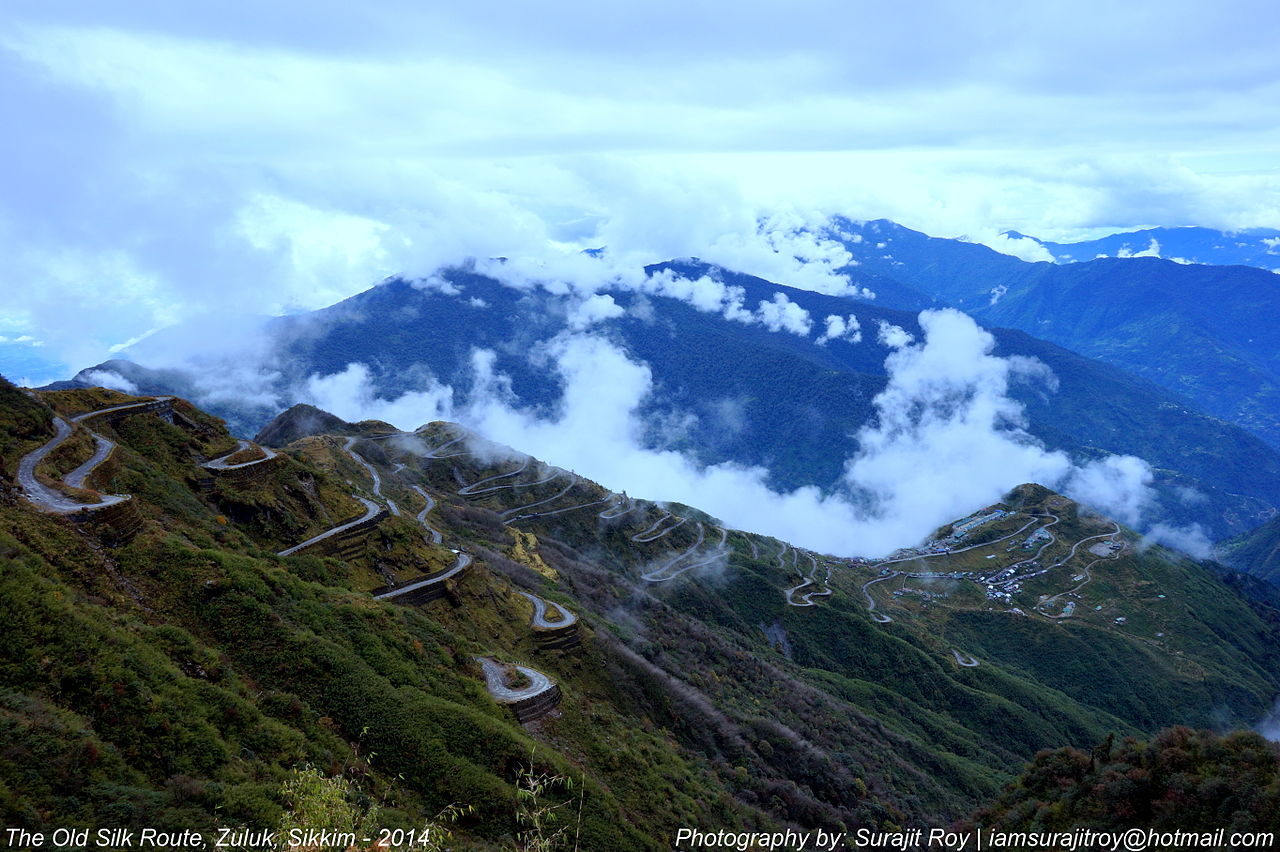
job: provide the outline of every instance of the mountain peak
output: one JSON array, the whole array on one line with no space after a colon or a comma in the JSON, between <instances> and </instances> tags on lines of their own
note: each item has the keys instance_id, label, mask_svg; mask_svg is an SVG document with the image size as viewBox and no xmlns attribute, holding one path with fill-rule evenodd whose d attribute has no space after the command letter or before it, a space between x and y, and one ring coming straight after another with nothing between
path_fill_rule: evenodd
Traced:
<instances>
[{"instance_id":1,"label":"mountain peak","mask_svg":"<svg viewBox=\"0 0 1280 852\"><path fill-rule=\"evenodd\" d=\"M298 403L280 413L262 428L254 438L255 442L269 446L280 447L285 446L300 438L323 434L350 435L356 430L353 425L328 412L306 403Z\"/></svg>"}]
</instances>

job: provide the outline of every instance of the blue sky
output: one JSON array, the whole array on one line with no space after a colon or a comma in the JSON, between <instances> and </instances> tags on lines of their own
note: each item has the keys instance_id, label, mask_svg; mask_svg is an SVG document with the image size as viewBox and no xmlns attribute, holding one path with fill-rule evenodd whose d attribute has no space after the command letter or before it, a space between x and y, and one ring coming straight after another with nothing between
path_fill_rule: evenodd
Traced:
<instances>
[{"instance_id":1,"label":"blue sky","mask_svg":"<svg viewBox=\"0 0 1280 852\"><path fill-rule=\"evenodd\" d=\"M903 12L883 3L801 2L776 5L656 0L645 3L130 3L9 0L0 11L0 94L6 119L0 193L0 373L39 382L66 375L159 328L196 318L312 309L355 293L389 274L421 275L465 256L554 257L602 243L637 261L698 253L766 275L755 222L770 213L782 234L835 212L858 218L887 217L931 233L994 242L1004 228L1053 239L1151 225L1280 226L1280 94L1274 10L1263 3L920 3Z\"/></svg>"}]
</instances>

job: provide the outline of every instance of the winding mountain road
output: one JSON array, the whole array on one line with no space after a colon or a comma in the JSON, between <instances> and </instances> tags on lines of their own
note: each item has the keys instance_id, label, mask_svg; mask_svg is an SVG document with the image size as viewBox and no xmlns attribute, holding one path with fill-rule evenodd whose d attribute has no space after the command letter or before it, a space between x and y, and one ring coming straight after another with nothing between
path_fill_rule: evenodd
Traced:
<instances>
[{"instance_id":1,"label":"winding mountain road","mask_svg":"<svg viewBox=\"0 0 1280 852\"><path fill-rule=\"evenodd\" d=\"M382 510L381 506L373 501L358 495L351 495L365 506L366 510L365 514L359 518L337 526L301 543L281 551L276 555L283 556L290 556L307 547L334 536L370 520Z\"/></svg>"},{"instance_id":2,"label":"winding mountain road","mask_svg":"<svg viewBox=\"0 0 1280 852\"><path fill-rule=\"evenodd\" d=\"M43 510L59 514L70 514L101 509L131 499L131 495L101 494L96 502L80 503L43 484L36 475L36 470L41 461L73 434L72 426L64 419L55 415L52 419L56 435L43 445L20 459L17 472L17 480L27 500ZM89 459L65 475L62 481L70 487L83 488L86 480L111 454L117 444L85 426L84 422L92 418L132 409L157 410L157 404L171 403L173 397L157 397L148 401L118 405L83 413L70 418L71 423L82 425L95 441L95 450Z\"/></svg>"},{"instance_id":3,"label":"winding mountain road","mask_svg":"<svg viewBox=\"0 0 1280 852\"><path fill-rule=\"evenodd\" d=\"M918 554L891 560L885 560L870 566L874 570L893 564L949 556L984 547L990 547L1017 536L1043 518L1037 516L1014 532L991 541L973 545L957 550L933 554ZM868 610L877 623L887 623L893 620L890 616L876 611L876 602L868 590L871 585L905 574L914 577L928 577L937 575L925 572L906 572L894 571L886 575L874 578L863 585L861 589L868 604ZM1035 561L1040 558L1045 549L1057 541L1053 534L1049 532L1047 541L1038 548L1035 555L1014 564L1003 570L1013 570ZM1046 530L1060 522L1059 516L1049 514L1050 522L1043 525L1039 530ZM992 585L1006 585L1019 579L1016 575L1001 583Z\"/></svg>"},{"instance_id":4,"label":"winding mountain road","mask_svg":"<svg viewBox=\"0 0 1280 852\"><path fill-rule=\"evenodd\" d=\"M610 502L611 498L607 497L600 500L592 501L587 503L577 504L548 511L532 513L526 513L514 516L506 522L510 523L521 520L538 517L547 517L596 506L602 503Z\"/></svg>"},{"instance_id":5,"label":"winding mountain road","mask_svg":"<svg viewBox=\"0 0 1280 852\"><path fill-rule=\"evenodd\" d=\"M621 496L617 505L606 509L598 513L598 517L604 519L609 520L622 517L634 511L639 507L631 497ZM626 508L618 511L619 506L626 506ZM620 495L614 495L616 498Z\"/></svg>"},{"instance_id":6,"label":"winding mountain road","mask_svg":"<svg viewBox=\"0 0 1280 852\"><path fill-rule=\"evenodd\" d=\"M423 458L430 459L437 459L458 458L477 455L470 451L447 454L441 454L441 451L466 440L469 436L464 434L448 441L435 448L426 451Z\"/></svg>"},{"instance_id":7,"label":"winding mountain road","mask_svg":"<svg viewBox=\"0 0 1280 852\"><path fill-rule=\"evenodd\" d=\"M548 676L532 668L518 665L513 666L531 682L528 686L521 688L513 688L506 685L503 665L487 657L474 658L481 664L487 689L498 703L514 703L536 697L556 686Z\"/></svg>"},{"instance_id":8,"label":"winding mountain road","mask_svg":"<svg viewBox=\"0 0 1280 852\"><path fill-rule=\"evenodd\" d=\"M831 570L828 566L822 588L805 593L799 601L795 600L795 594L806 587L818 584L817 575L820 569L815 556L811 553L805 551L804 555L811 561L811 570L807 578L802 572L800 575L804 581L798 585L784 591L786 603L796 607L814 606L813 597L820 597L832 595L834 591L824 582L830 580Z\"/></svg>"},{"instance_id":9,"label":"winding mountain road","mask_svg":"<svg viewBox=\"0 0 1280 852\"><path fill-rule=\"evenodd\" d=\"M240 439L236 448L230 452L202 464L201 466L209 470L222 471L236 470L246 468L266 462L277 457L277 453L266 447L258 446L264 455L260 458L233 464L226 462L230 457L255 445L248 441Z\"/></svg>"},{"instance_id":10,"label":"winding mountain road","mask_svg":"<svg viewBox=\"0 0 1280 852\"><path fill-rule=\"evenodd\" d=\"M424 489L417 485L413 485L410 487L425 499L427 505L416 515L416 520L420 523L430 536L431 543L438 544L442 544L442 534L428 524L426 517L429 512L435 507L436 501Z\"/></svg>"},{"instance_id":11,"label":"winding mountain road","mask_svg":"<svg viewBox=\"0 0 1280 852\"><path fill-rule=\"evenodd\" d=\"M882 623L887 623L892 622L893 618L876 610L876 602L868 590L869 586L899 576L899 572L892 572L886 575L873 579L862 585L861 590L867 600L868 610L875 622Z\"/></svg>"},{"instance_id":12,"label":"winding mountain road","mask_svg":"<svg viewBox=\"0 0 1280 852\"><path fill-rule=\"evenodd\" d=\"M484 494L496 491L536 485L554 478L556 473L552 473L550 477L541 481L522 484L518 483L512 483L481 489L479 486L502 479L519 475L527 469L531 459L526 456L515 470L483 478L460 488L456 493L463 496Z\"/></svg>"},{"instance_id":13,"label":"winding mountain road","mask_svg":"<svg viewBox=\"0 0 1280 852\"><path fill-rule=\"evenodd\" d=\"M398 597L423 588L444 582L456 576L468 567L474 561L468 553L459 552L453 565L443 571L422 578L373 596L377 600L393 600Z\"/></svg>"},{"instance_id":14,"label":"winding mountain road","mask_svg":"<svg viewBox=\"0 0 1280 852\"><path fill-rule=\"evenodd\" d=\"M705 529L702 523L698 521L696 539L693 545L668 560L657 569L641 575L641 579L653 583L670 581L694 569L721 561L729 553L725 545L728 531L724 528L720 528L720 540L711 550L694 560L682 565L680 563L687 558L696 554L705 542Z\"/></svg>"},{"instance_id":15,"label":"winding mountain road","mask_svg":"<svg viewBox=\"0 0 1280 852\"><path fill-rule=\"evenodd\" d=\"M978 667L981 662L971 655L965 654L955 649L952 649L952 654L957 664L963 667Z\"/></svg>"},{"instance_id":16,"label":"winding mountain road","mask_svg":"<svg viewBox=\"0 0 1280 852\"><path fill-rule=\"evenodd\" d=\"M385 501L388 509L392 515L399 516L400 512L394 501L382 494L381 488L382 484L381 477L373 466L358 453L354 449L354 445L359 438L353 437L346 437L343 450L355 461L362 466L371 477L373 484L372 493Z\"/></svg>"},{"instance_id":17,"label":"winding mountain road","mask_svg":"<svg viewBox=\"0 0 1280 852\"><path fill-rule=\"evenodd\" d=\"M1111 555L1097 558L1090 562L1082 568L1081 572L1084 576L1083 580L1071 589L1052 595L1039 603L1035 609L1042 609L1057 602L1061 597L1073 594L1086 585L1092 580L1091 568L1099 562L1118 558L1119 553L1112 553ZM1121 529L1118 523L1113 522L1114 531L1080 540L1073 547L1067 557L1054 564L1051 568L1056 568L1068 561L1074 556L1078 547L1086 542L1101 539L1113 538L1121 534ZM1051 618L1058 619L1071 617L1071 613L1063 613L1055 615L1043 614Z\"/></svg>"},{"instance_id":18,"label":"winding mountain road","mask_svg":"<svg viewBox=\"0 0 1280 852\"><path fill-rule=\"evenodd\" d=\"M639 543L649 543L665 536L685 523L687 519L682 517L674 524L658 532L663 523L674 516L669 512L664 511L663 515L648 528L640 533L631 536L631 541Z\"/></svg>"},{"instance_id":19,"label":"winding mountain road","mask_svg":"<svg viewBox=\"0 0 1280 852\"><path fill-rule=\"evenodd\" d=\"M68 473L63 478L63 482L72 487L83 488L87 478L95 469L107 459L116 446L114 442L97 433L91 433L95 443L95 451L87 461Z\"/></svg>"},{"instance_id":20,"label":"winding mountain road","mask_svg":"<svg viewBox=\"0 0 1280 852\"><path fill-rule=\"evenodd\" d=\"M529 517L525 510L553 502L567 494L579 481L578 476L556 468L556 474L536 484L548 482L560 475L567 474L570 479L563 489L550 497L500 512L499 517L505 522L512 520L518 520L525 517Z\"/></svg>"},{"instance_id":21,"label":"winding mountain road","mask_svg":"<svg viewBox=\"0 0 1280 852\"><path fill-rule=\"evenodd\" d=\"M534 610L532 625L535 629L557 629L567 627L577 622L577 617L560 604L552 601L547 601L528 592L520 591L519 593L533 604ZM546 615L549 607L558 613L559 617L556 621L547 620Z\"/></svg>"}]
</instances>

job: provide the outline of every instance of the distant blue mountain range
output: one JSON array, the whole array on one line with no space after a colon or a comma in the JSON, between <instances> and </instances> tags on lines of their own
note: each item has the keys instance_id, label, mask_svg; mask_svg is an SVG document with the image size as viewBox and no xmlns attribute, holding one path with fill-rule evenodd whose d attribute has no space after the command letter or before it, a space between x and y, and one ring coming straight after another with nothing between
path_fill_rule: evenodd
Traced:
<instances>
[{"instance_id":1,"label":"distant blue mountain range","mask_svg":"<svg viewBox=\"0 0 1280 852\"><path fill-rule=\"evenodd\" d=\"M899 304L895 290L878 294L878 304L911 309L922 299L958 307L988 325L1015 328L1133 372L1184 397L1199 409L1246 427L1276 447L1280 447L1280 276L1255 266L1186 264L1153 257L1102 258L1064 264L1030 263L975 243L931 237L886 220L857 222L837 218L827 232L846 246L858 263L849 273L892 278L913 295ZM1265 257L1269 231L1237 236L1234 256L1225 246L1228 235L1195 227L1118 235L1095 243L1118 253L1126 246L1164 237L1181 253L1201 242L1210 247L1195 257Z\"/></svg>"},{"instance_id":2,"label":"distant blue mountain range","mask_svg":"<svg viewBox=\"0 0 1280 852\"><path fill-rule=\"evenodd\" d=\"M1280 270L1280 229L1251 229L1235 232L1226 232L1205 228L1188 226L1175 228L1155 228L1109 235L1098 239L1068 243L1058 243L1035 239L1051 253L1060 264L1092 260L1102 256L1112 257L1154 256L1178 262L1214 265L1241 265L1258 267L1272 271ZM1026 236L1013 232L1008 232L1013 237Z\"/></svg>"},{"instance_id":3,"label":"distant blue mountain range","mask_svg":"<svg viewBox=\"0 0 1280 852\"><path fill-rule=\"evenodd\" d=\"M877 337L882 322L921 337L916 311L900 311L883 304L799 290L691 260L649 266L649 271L695 280L706 276L740 289L747 307L783 296L820 322L827 316L856 317L864 333L860 342L773 331L698 309L679 299L618 289L611 294L627 313L599 323L595 329L651 368L656 391L644 411L647 424L683 422L676 434L650 434L651 445L679 449L708 464L729 461L769 468L773 485L786 489L813 484L827 489L839 481L845 460L858 449L856 432L874 417L872 398L886 386L885 360L891 350ZM357 362L368 366L373 389L385 399L419 388L425 375L449 384L465 399L472 380L472 349L479 347L494 351L494 369L510 377L512 394L525 406L554 407L563 390L555 371L529 357L539 344L566 328L564 300L541 289L517 289L465 268L442 272L447 291L393 279L329 308L271 323L279 391L283 398L312 375L332 375ZM1237 426L1196 412L1185 399L1123 370L1015 330L993 329L998 354L1035 357L1053 369L1058 390L1047 395L1042 387L1019 385L1012 392L1027 408L1029 431L1047 445L1087 459L1107 452L1139 455L1157 468L1157 481L1169 519L1179 523L1200 522L1216 537L1243 532L1267 520L1280 506L1280 453ZM117 371L144 392L200 396L190 376L145 370L125 361L99 366ZM269 407L238 404L224 397L208 404L245 434L251 434L277 412ZM1204 496L1198 504L1185 500L1189 488ZM983 248L956 243L966 252Z\"/></svg>"}]
</instances>

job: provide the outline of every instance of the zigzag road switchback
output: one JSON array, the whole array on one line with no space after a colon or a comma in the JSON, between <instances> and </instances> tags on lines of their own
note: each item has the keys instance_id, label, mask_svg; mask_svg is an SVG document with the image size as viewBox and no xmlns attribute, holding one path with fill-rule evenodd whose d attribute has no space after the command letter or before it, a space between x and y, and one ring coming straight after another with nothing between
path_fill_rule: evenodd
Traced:
<instances>
[{"instance_id":1,"label":"zigzag road switchback","mask_svg":"<svg viewBox=\"0 0 1280 852\"><path fill-rule=\"evenodd\" d=\"M609 520L620 518L634 511L639 507L635 500L629 497L622 496L618 505L612 508L607 508L599 513L598 517ZM617 512L618 506L626 506L626 508Z\"/></svg>"},{"instance_id":2,"label":"zigzag road switchback","mask_svg":"<svg viewBox=\"0 0 1280 852\"><path fill-rule=\"evenodd\" d=\"M714 563L724 558L728 552L724 545L727 539L727 529L720 528L721 538L713 550L707 555L673 570L681 561L695 553L705 541L705 529L699 521L697 525L698 530L695 542L691 547L669 560L656 570L641 575L641 579L650 582L667 582L693 569Z\"/></svg>"},{"instance_id":3,"label":"zigzag road switchback","mask_svg":"<svg viewBox=\"0 0 1280 852\"><path fill-rule=\"evenodd\" d=\"M236 470L246 468L266 462L277 457L277 453L266 447L258 446L259 450L263 453L263 457L244 462L232 464L226 462L230 457L255 445L248 441L240 439L236 448L230 452L206 462L200 466L210 470L223 471Z\"/></svg>"},{"instance_id":4,"label":"zigzag road switchback","mask_svg":"<svg viewBox=\"0 0 1280 852\"><path fill-rule=\"evenodd\" d=\"M516 476L528 468L530 459L526 456L515 470L501 473L483 478L460 488L456 493L463 496L478 494L509 488L517 487L514 483L481 490L478 486L505 478Z\"/></svg>"},{"instance_id":5,"label":"zigzag road switchback","mask_svg":"<svg viewBox=\"0 0 1280 852\"><path fill-rule=\"evenodd\" d=\"M436 501L423 489L417 485L413 485L410 487L425 499L426 505L416 517L417 521L422 525L429 535L432 543L437 544L442 544L442 534L428 524L426 517L429 512L435 507Z\"/></svg>"},{"instance_id":6,"label":"zigzag road switchback","mask_svg":"<svg viewBox=\"0 0 1280 852\"><path fill-rule=\"evenodd\" d=\"M861 589L867 601L868 606L868 610L875 622L882 623L887 623L893 620L891 617L876 610L876 602L868 590L870 585L890 579L899 576L899 572L889 572L891 573L873 579L864 584Z\"/></svg>"},{"instance_id":7,"label":"zigzag road switchback","mask_svg":"<svg viewBox=\"0 0 1280 852\"><path fill-rule=\"evenodd\" d=\"M812 565L810 574L806 577L801 574L805 581L796 586L785 590L784 595L788 604L794 606L812 606L816 605L811 599L815 596L827 596L832 594L832 590L824 585L823 589L809 592L803 595L798 603L794 598L795 594L808 586L817 584L817 575L820 570L815 556L811 553L805 552L805 556L810 560ZM830 576L830 570L828 569L827 580Z\"/></svg>"},{"instance_id":8,"label":"zigzag road switchback","mask_svg":"<svg viewBox=\"0 0 1280 852\"><path fill-rule=\"evenodd\" d=\"M607 497L600 500L565 507L543 512L520 514L508 519L507 523L513 523L520 520L542 517L547 517L591 507L596 506L602 503L610 502L610 498Z\"/></svg>"},{"instance_id":9,"label":"zigzag road switchback","mask_svg":"<svg viewBox=\"0 0 1280 852\"><path fill-rule=\"evenodd\" d=\"M45 457L63 443L73 432L71 425L60 417L53 416L55 435L43 445L27 454L18 463L17 480L27 500L45 511L61 514L98 510L131 499L131 495L116 495L100 494L98 501L91 503L80 503L43 484L36 475L36 468ZM135 408L153 410L157 403L170 403L172 397L157 397L149 401L112 406L84 413L71 418L71 423L80 424L95 440L95 450L90 459L67 474L62 480L68 486L80 488L91 473L108 458L116 446L113 442L84 425L84 421L94 417Z\"/></svg>"},{"instance_id":10,"label":"zigzag road switchback","mask_svg":"<svg viewBox=\"0 0 1280 852\"><path fill-rule=\"evenodd\" d=\"M682 517L675 523L659 532L655 532L665 521L673 517L670 512L665 512L662 516L647 529L635 535L631 536L631 540L638 543L649 543L665 536L685 523L687 519Z\"/></svg>"},{"instance_id":11,"label":"zigzag road switchback","mask_svg":"<svg viewBox=\"0 0 1280 852\"><path fill-rule=\"evenodd\" d=\"M517 592L530 601L534 608L532 627L540 629L556 629L570 626L577 621L577 617L564 607L556 602L546 600L527 592L521 591ZM559 620L551 621L546 618L548 608L554 609L559 615Z\"/></svg>"},{"instance_id":12,"label":"zigzag road switchback","mask_svg":"<svg viewBox=\"0 0 1280 852\"><path fill-rule=\"evenodd\" d=\"M514 515L521 513L522 518L525 510L550 503L561 498L571 490L580 481L575 474L568 474L569 482L561 491L550 497L531 503L509 509L499 513L499 517L505 522ZM568 473L557 468L557 475ZM555 476L543 481L548 483Z\"/></svg>"},{"instance_id":13,"label":"zigzag road switchback","mask_svg":"<svg viewBox=\"0 0 1280 852\"><path fill-rule=\"evenodd\" d=\"M372 479L373 485L372 491L374 495L385 501L392 515L399 516L400 512L393 500L384 496L381 490L381 477L373 466L358 453L354 449L354 445L358 439L354 437L347 437L343 448L348 455L365 469Z\"/></svg>"},{"instance_id":14,"label":"zigzag road switchback","mask_svg":"<svg viewBox=\"0 0 1280 852\"><path fill-rule=\"evenodd\" d=\"M530 685L516 689L506 685L503 665L487 657L475 657L482 667L487 689L498 703L513 703L535 697L553 688L554 684L547 675L528 667L515 665L516 669L530 680Z\"/></svg>"}]
</instances>

